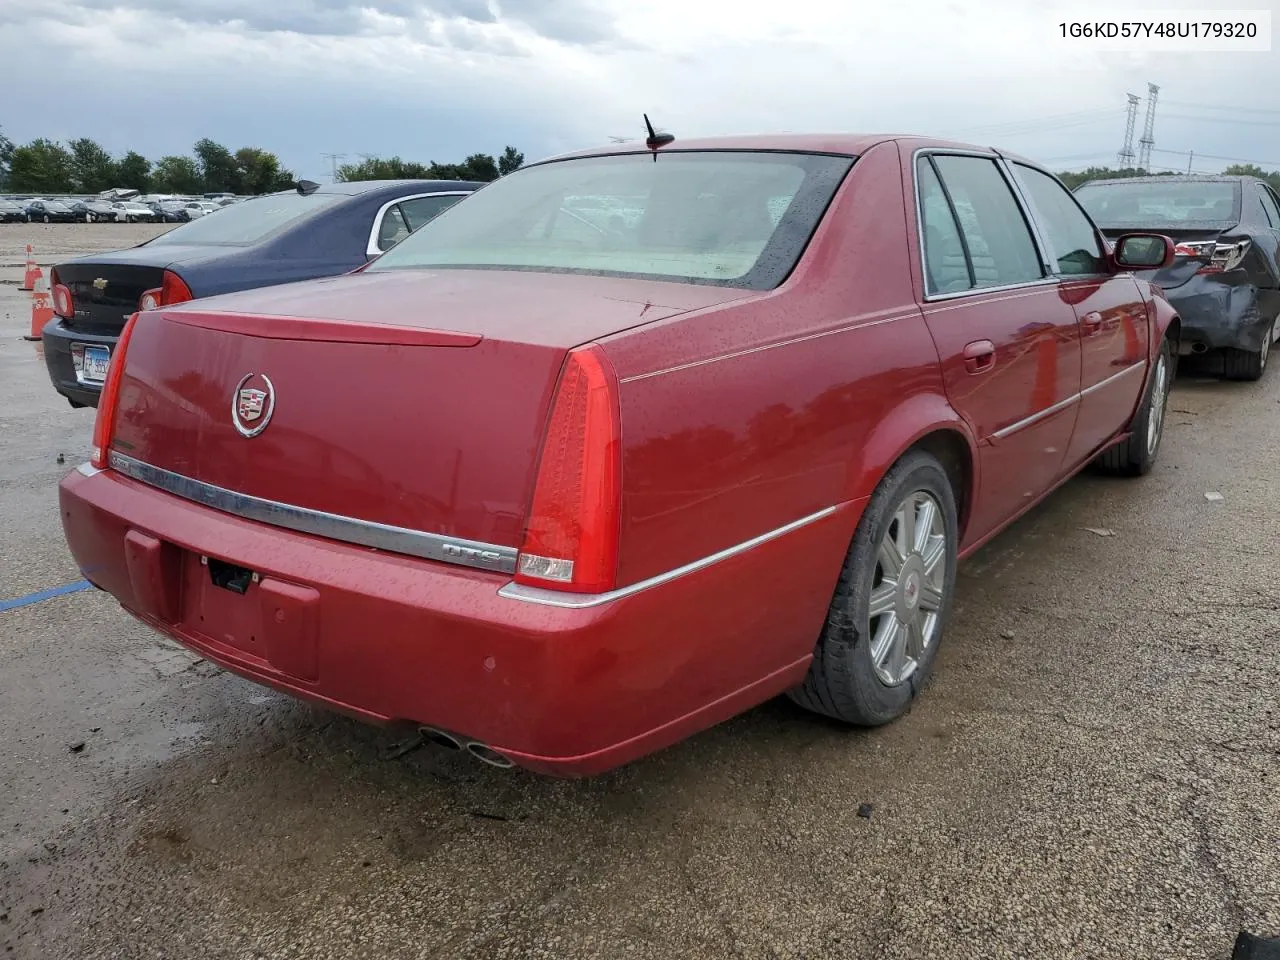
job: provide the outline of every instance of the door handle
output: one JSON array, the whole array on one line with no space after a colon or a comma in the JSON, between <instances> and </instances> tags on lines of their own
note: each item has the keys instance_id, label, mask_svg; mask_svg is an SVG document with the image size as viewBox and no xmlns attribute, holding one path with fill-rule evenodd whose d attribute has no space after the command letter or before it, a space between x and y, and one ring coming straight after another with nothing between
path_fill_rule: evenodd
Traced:
<instances>
[{"instance_id":1,"label":"door handle","mask_svg":"<svg viewBox=\"0 0 1280 960\"><path fill-rule=\"evenodd\" d=\"M1084 329L1085 335L1090 337L1097 336L1101 331L1103 323L1103 318L1101 314L1095 311L1087 314L1082 318L1081 322Z\"/></svg>"},{"instance_id":2,"label":"door handle","mask_svg":"<svg viewBox=\"0 0 1280 960\"><path fill-rule=\"evenodd\" d=\"M988 371L994 367L996 358L994 344L988 340L979 340L967 344L963 350L965 368L971 374L980 374Z\"/></svg>"}]
</instances>

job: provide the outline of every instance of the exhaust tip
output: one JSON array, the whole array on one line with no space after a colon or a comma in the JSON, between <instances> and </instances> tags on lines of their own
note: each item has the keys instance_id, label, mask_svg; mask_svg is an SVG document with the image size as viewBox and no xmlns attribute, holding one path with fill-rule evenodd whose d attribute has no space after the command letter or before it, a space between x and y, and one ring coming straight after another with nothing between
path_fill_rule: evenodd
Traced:
<instances>
[{"instance_id":1,"label":"exhaust tip","mask_svg":"<svg viewBox=\"0 0 1280 960\"><path fill-rule=\"evenodd\" d=\"M463 749L463 744L458 738L445 731L429 727L420 727L419 732L425 741L456 751Z\"/></svg>"},{"instance_id":2,"label":"exhaust tip","mask_svg":"<svg viewBox=\"0 0 1280 960\"><path fill-rule=\"evenodd\" d=\"M514 762L483 744L476 742L471 742L466 745L467 751L474 757L482 762L499 768L508 769L514 767Z\"/></svg>"},{"instance_id":3,"label":"exhaust tip","mask_svg":"<svg viewBox=\"0 0 1280 960\"><path fill-rule=\"evenodd\" d=\"M1202 342L1194 342L1191 348L1193 353L1202 354L1208 351L1208 346Z\"/></svg>"}]
</instances>

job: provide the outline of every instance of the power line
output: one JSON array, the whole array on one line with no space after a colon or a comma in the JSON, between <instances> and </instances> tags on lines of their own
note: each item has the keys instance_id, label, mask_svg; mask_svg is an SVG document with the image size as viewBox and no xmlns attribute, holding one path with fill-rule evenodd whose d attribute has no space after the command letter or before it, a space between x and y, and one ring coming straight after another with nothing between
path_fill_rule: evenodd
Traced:
<instances>
[{"instance_id":1,"label":"power line","mask_svg":"<svg viewBox=\"0 0 1280 960\"><path fill-rule=\"evenodd\" d=\"M1166 100L1164 104L1175 107L1219 111L1234 113L1258 113L1272 115L1280 115L1280 110L1264 108L1254 108L1231 105L1215 105Z\"/></svg>"},{"instance_id":2,"label":"power line","mask_svg":"<svg viewBox=\"0 0 1280 960\"><path fill-rule=\"evenodd\" d=\"M1242 120L1226 117L1196 116L1184 114L1161 114L1166 119L1174 119L1207 123L1225 123L1237 126L1257 126L1276 127L1279 121L1255 120Z\"/></svg>"},{"instance_id":3,"label":"power line","mask_svg":"<svg viewBox=\"0 0 1280 960\"><path fill-rule=\"evenodd\" d=\"M1036 127L1052 128L1067 123L1093 122L1119 115L1122 111L1115 108L1096 109L1024 119L964 128L957 132L962 135L985 134L997 134Z\"/></svg>"},{"instance_id":4,"label":"power line","mask_svg":"<svg viewBox=\"0 0 1280 960\"><path fill-rule=\"evenodd\" d=\"M1250 164L1261 167L1267 166L1280 168L1280 161L1251 160L1243 158L1198 153L1195 155L1205 159L1212 159L1244 164ZM1157 149L1153 151L1157 153L1182 156L1191 156L1193 151L1178 151Z\"/></svg>"}]
</instances>

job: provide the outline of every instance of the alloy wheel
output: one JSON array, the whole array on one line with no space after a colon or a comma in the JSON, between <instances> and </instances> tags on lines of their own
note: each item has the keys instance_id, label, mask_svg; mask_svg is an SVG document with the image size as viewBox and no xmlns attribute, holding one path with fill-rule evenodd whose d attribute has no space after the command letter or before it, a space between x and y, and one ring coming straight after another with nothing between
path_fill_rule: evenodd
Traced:
<instances>
[{"instance_id":1,"label":"alloy wheel","mask_svg":"<svg viewBox=\"0 0 1280 960\"><path fill-rule=\"evenodd\" d=\"M1149 456L1155 453L1161 438L1168 391L1168 367L1165 355L1160 353L1153 376L1152 391L1148 418L1147 441L1147 451Z\"/></svg>"},{"instance_id":2,"label":"alloy wheel","mask_svg":"<svg viewBox=\"0 0 1280 960\"><path fill-rule=\"evenodd\" d=\"M879 546L870 597L868 631L872 664L878 678L889 687L905 683L915 673L927 650L936 641L940 628L940 612L946 586L947 537L943 512L937 500L927 491L917 490L906 497L899 505Z\"/></svg>"}]
</instances>

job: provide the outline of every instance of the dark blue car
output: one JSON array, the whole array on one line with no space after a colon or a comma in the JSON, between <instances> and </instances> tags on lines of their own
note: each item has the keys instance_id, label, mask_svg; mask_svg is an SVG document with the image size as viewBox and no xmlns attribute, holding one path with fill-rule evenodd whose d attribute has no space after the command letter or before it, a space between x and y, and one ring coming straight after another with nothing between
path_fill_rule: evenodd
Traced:
<instances>
[{"instance_id":1,"label":"dark blue car","mask_svg":"<svg viewBox=\"0 0 1280 960\"><path fill-rule=\"evenodd\" d=\"M55 317L42 331L45 359L54 388L75 407L96 406L112 349L129 315L136 311L239 290L343 274L363 265L483 184L463 181L409 180L338 183L322 186L303 182L297 189L237 202L130 249L88 256L58 264L50 274Z\"/></svg>"}]
</instances>

